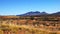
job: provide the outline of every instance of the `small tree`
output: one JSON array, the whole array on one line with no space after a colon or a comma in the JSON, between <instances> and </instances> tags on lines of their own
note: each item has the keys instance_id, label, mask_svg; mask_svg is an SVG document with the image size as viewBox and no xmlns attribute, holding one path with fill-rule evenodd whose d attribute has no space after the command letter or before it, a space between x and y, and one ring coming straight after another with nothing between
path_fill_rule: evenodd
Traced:
<instances>
[{"instance_id":1,"label":"small tree","mask_svg":"<svg viewBox=\"0 0 60 34\"><path fill-rule=\"evenodd\" d=\"M32 15L30 19L33 20L34 20L34 17Z\"/></svg>"},{"instance_id":2,"label":"small tree","mask_svg":"<svg viewBox=\"0 0 60 34\"><path fill-rule=\"evenodd\" d=\"M48 21L49 20L48 17L44 17L43 19L44 21Z\"/></svg>"}]
</instances>

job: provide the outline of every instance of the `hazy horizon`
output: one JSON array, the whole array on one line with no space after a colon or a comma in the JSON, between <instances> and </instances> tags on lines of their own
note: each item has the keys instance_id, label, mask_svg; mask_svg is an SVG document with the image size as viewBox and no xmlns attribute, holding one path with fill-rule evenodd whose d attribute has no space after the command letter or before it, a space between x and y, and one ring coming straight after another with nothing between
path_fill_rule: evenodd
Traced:
<instances>
[{"instance_id":1,"label":"hazy horizon","mask_svg":"<svg viewBox=\"0 0 60 34\"><path fill-rule=\"evenodd\" d=\"M38 11L43 12L44 11L48 13L55 13L59 11L60 11L60 0L0 0L0 15L15 15L22 14L32 11Z\"/></svg>"}]
</instances>

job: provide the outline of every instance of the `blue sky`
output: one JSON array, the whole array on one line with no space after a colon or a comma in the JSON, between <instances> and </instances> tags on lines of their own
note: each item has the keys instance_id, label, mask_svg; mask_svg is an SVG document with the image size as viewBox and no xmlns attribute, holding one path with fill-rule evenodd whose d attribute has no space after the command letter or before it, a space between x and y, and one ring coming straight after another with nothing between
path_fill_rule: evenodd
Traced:
<instances>
[{"instance_id":1,"label":"blue sky","mask_svg":"<svg viewBox=\"0 0 60 34\"><path fill-rule=\"evenodd\" d=\"M43 12L44 11L48 13L54 13L60 11L60 0L0 0L0 15L12 15L23 14L27 12L34 11L38 11Z\"/></svg>"}]
</instances>

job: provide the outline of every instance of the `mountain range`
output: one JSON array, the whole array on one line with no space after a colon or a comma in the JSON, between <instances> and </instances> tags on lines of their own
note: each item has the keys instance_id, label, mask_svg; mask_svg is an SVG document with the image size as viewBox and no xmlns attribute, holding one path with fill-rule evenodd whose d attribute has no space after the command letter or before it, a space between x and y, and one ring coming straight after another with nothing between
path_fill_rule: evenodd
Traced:
<instances>
[{"instance_id":1,"label":"mountain range","mask_svg":"<svg viewBox=\"0 0 60 34\"><path fill-rule=\"evenodd\" d=\"M16 16L30 16L41 15L60 15L60 12L53 13L51 14L44 12L34 11L36 12L30 11L32 12L28 12L24 14L18 15Z\"/></svg>"}]
</instances>

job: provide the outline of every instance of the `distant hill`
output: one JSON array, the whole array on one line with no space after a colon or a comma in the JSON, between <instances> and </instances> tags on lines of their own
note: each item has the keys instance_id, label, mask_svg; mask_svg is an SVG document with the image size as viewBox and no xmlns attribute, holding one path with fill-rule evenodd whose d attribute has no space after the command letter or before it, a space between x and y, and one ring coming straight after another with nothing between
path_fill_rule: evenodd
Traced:
<instances>
[{"instance_id":1,"label":"distant hill","mask_svg":"<svg viewBox=\"0 0 60 34\"><path fill-rule=\"evenodd\" d=\"M37 15L35 16L39 15L37 16L44 15L60 15L60 12L56 12L56 13L49 14L45 12L42 12L37 11L33 12L28 12L24 14L18 15L16 16L34 16Z\"/></svg>"},{"instance_id":2,"label":"distant hill","mask_svg":"<svg viewBox=\"0 0 60 34\"><path fill-rule=\"evenodd\" d=\"M37 12L28 12L24 14L18 15L16 16L30 16L41 15L47 15L49 13L43 12L35 11Z\"/></svg>"},{"instance_id":3,"label":"distant hill","mask_svg":"<svg viewBox=\"0 0 60 34\"><path fill-rule=\"evenodd\" d=\"M50 15L60 15L60 12L55 12L57 13L53 13Z\"/></svg>"}]
</instances>

